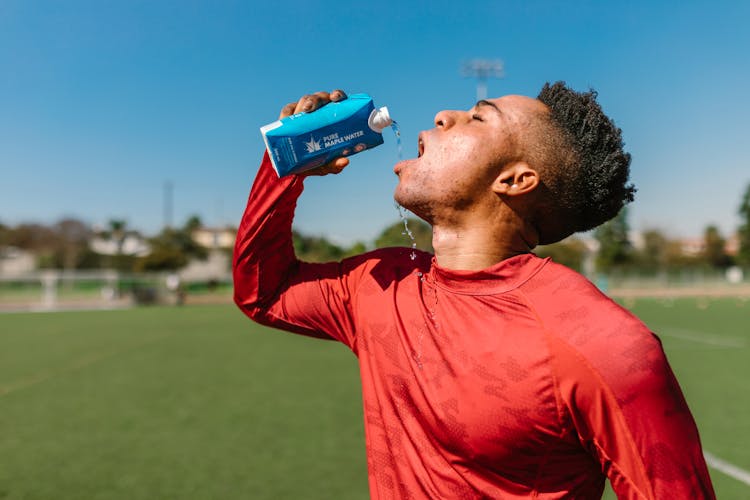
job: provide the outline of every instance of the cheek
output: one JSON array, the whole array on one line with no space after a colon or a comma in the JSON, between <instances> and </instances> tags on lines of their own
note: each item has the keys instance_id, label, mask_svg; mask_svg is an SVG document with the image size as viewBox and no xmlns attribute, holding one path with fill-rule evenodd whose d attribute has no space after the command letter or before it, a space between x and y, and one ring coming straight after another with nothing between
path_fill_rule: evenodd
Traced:
<instances>
[{"instance_id":1,"label":"cheek","mask_svg":"<svg viewBox=\"0 0 750 500\"><path fill-rule=\"evenodd\" d=\"M455 196L461 193L466 193L478 188L485 183L487 172L491 169L492 159L487 148L473 141L456 139L440 149L438 163L435 169L440 171L439 179L436 179L437 187L443 192Z\"/></svg>"},{"instance_id":2,"label":"cheek","mask_svg":"<svg viewBox=\"0 0 750 500\"><path fill-rule=\"evenodd\" d=\"M463 136L450 138L444 141L432 143L430 149L418 160L404 169L395 193L396 201L441 200L455 206L463 206L469 204L479 191L486 187L485 173L488 167L488 149L480 144L478 138Z\"/></svg>"},{"instance_id":3,"label":"cheek","mask_svg":"<svg viewBox=\"0 0 750 500\"><path fill-rule=\"evenodd\" d=\"M401 179L394 194L396 201L421 216L431 213L440 207L444 208L449 207L461 209L471 206L484 191L484 187L478 179L476 175L472 175L472 168L462 164L457 170L444 168L448 165L430 165L426 162L420 166L424 169L415 169Z\"/></svg>"},{"instance_id":4,"label":"cheek","mask_svg":"<svg viewBox=\"0 0 750 500\"><path fill-rule=\"evenodd\" d=\"M467 166L476 163L483 149L482 146L476 138L469 136L453 136L450 140L439 143L436 148L435 155L439 160L446 165Z\"/></svg>"}]
</instances>

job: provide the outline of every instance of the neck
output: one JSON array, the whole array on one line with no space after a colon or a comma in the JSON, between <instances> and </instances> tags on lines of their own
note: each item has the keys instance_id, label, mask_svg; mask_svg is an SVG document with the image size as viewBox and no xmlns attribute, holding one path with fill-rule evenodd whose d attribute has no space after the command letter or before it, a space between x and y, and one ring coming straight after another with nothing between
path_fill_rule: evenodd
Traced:
<instances>
[{"instance_id":1,"label":"neck","mask_svg":"<svg viewBox=\"0 0 750 500\"><path fill-rule=\"evenodd\" d=\"M521 221L514 218L509 219L475 218L464 223L444 224L434 223L433 228L433 246L437 263L443 268L455 270L468 270L472 271L484 269L513 256L530 252L534 246L535 239L533 234L527 234Z\"/></svg>"}]
</instances>

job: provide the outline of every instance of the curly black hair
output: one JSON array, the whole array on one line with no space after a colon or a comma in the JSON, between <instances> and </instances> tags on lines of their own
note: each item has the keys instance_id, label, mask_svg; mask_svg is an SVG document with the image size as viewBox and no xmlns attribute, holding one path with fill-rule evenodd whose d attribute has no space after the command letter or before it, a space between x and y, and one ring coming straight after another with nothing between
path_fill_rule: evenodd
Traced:
<instances>
[{"instance_id":1,"label":"curly black hair","mask_svg":"<svg viewBox=\"0 0 750 500\"><path fill-rule=\"evenodd\" d=\"M597 92L593 90L581 93L571 90L563 81L552 84L546 83L537 98L550 109L537 152L545 158L540 172L541 202L532 218L539 235L539 244L554 243L576 232L589 230L615 217L625 204L633 201L636 188L628 182L631 158L630 154L624 151L621 131L610 118L605 115L596 100Z\"/></svg>"}]
</instances>

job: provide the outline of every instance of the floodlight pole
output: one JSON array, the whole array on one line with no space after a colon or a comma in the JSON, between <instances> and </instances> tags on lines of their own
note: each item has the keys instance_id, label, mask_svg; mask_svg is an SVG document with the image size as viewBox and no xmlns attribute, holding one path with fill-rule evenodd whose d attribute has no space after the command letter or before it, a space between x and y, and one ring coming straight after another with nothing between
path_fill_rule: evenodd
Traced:
<instances>
[{"instance_id":1,"label":"floodlight pole","mask_svg":"<svg viewBox=\"0 0 750 500\"><path fill-rule=\"evenodd\" d=\"M487 80L490 78L504 78L504 65L502 61L498 59L491 60L487 59L472 59L463 63L462 68L462 75L465 77L477 78L477 86L476 95L477 101L482 100L487 98Z\"/></svg>"},{"instance_id":2,"label":"floodlight pole","mask_svg":"<svg viewBox=\"0 0 750 500\"><path fill-rule=\"evenodd\" d=\"M167 229L171 228L173 223L173 193L174 187L172 181L165 181L163 188L164 199L163 212L164 221L163 219L164 228Z\"/></svg>"}]
</instances>

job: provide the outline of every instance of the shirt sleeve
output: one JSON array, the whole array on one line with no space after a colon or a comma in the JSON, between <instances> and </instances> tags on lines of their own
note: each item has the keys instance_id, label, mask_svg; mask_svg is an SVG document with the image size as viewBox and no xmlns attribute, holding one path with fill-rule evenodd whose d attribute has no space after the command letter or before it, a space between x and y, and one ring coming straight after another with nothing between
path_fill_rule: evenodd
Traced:
<instances>
[{"instance_id":1,"label":"shirt sleeve","mask_svg":"<svg viewBox=\"0 0 750 500\"><path fill-rule=\"evenodd\" d=\"M342 263L335 262L318 264L301 262L295 257L292 238L292 223L296 202L303 189L303 178L295 175L278 178L266 152L251 191L238 231L233 260L234 300L245 314L261 324L314 337L336 339L354 349L354 326L351 303L351 288L356 287L355 278L358 259L350 259Z\"/></svg>"},{"instance_id":2,"label":"shirt sleeve","mask_svg":"<svg viewBox=\"0 0 750 500\"><path fill-rule=\"evenodd\" d=\"M619 499L658 499L669 498L714 499L715 495L702 452L698 431L681 390L668 363L660 343L640 322L626 318L610 341L595 345L574 346L556 336L551 340L558 390L565 417L583 445L600 464L602 472L606 475Z\"/></svg>"}]
</instances>

